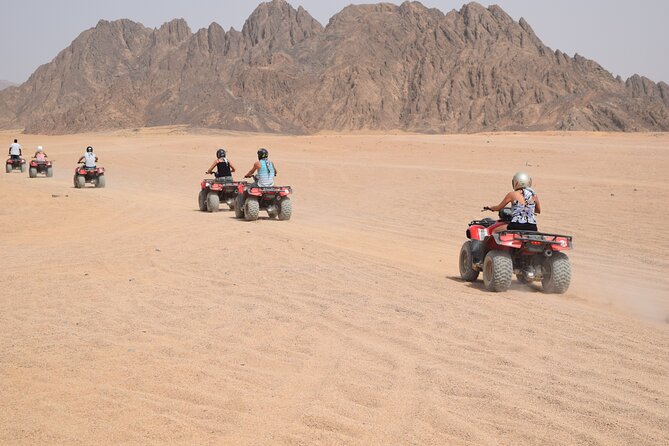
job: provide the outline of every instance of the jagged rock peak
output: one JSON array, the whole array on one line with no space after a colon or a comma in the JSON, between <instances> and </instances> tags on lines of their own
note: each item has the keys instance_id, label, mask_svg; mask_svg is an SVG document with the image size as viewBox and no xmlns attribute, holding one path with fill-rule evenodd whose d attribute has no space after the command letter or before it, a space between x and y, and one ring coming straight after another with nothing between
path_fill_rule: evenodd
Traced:
<instances>
[{"instance_id":1,"label":"jagged rock peak","mask_svg":"<svg viewBox=\"0 0 669 446\"><path fill-rule=\"evenodd\" d=\"M284 0L274 0L260 4L245 22L242 32L245 38L249 40L253 46L272 40L280 41L294 45L312 36L323 32L323 26L308 13L304 8L300 7L297 10Z\"/></svg>"},{"instance_id":2,"label":"jagged rock peak","mask_svg":"<svg viewBox=\"0 0 669 446\"><path fill-rule=\"evenodd\" d=\"M183 18L178 18L165 23L159 28L156 31L157 40L163 40L171 45L175 45L181 43L192 35L191 29Z\"/></svg>"}]
</instances>

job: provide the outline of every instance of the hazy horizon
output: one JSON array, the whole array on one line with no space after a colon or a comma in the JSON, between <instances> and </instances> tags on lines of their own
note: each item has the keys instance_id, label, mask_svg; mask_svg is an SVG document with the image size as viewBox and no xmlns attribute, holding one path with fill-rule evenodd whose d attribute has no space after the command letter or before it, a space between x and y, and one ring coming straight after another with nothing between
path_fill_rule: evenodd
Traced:
<instances>
[{"instance_id":1,"label":"hazy horizon","mask_svg":"<svg viewBox=\"0 0 669 446\"><path fill-rule=\"evenodd\" d=\"M638 2L595 0L587 2L568 0L560 2L538 2L531 0L478 1L485 6L497 4L516 20L524 17L542 41L554 50L558 49L572 56L576 53L597 62L613 74L626 78L634 74L640 74L653 80L669 82L669 60L665 57L669 52L669 29L663 23L669 12L669 2L662 0L643 0ZM118 0L112 3L81 0L63 0L57 3L40 0L25 0L3 6L2 10L15 26L31 25L26 31L11 39L0 39L0 56L5 63L0 67L0 79L21 84L41 65L49 62L82 32L95 26L100 19L111 20L126 18L154 28L175 18L184 18L193 31L216 22L227 30L232 27L238 30L260 2L250 2L242 0L193 0L187 4L176 0L138 2L127 0ZM351 2L347 0L333 0L327 3L316 0L288 0L295 8L302 6L323 25L327 25L330 18ZM426 0L421 2L426 6L437 8L446 13L453 9L460 9L466 1ZM369 2L355 2L355 4L375 3Z\"/></svg>"}]
</instances>

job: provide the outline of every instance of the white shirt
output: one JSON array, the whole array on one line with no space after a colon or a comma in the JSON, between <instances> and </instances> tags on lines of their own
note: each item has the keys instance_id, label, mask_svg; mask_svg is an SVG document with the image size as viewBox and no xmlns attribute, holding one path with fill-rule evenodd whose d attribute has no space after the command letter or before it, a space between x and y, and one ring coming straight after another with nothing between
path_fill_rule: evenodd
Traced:
<instances>
[{"instance_id":1,"label":"white shirt","mask_svg":"<svg viewBox=\"0 0 669 446\"><path fill-rule=\"evenodd\" d=\"M12 143L10 146L10 155L20 155L21 149L21 148L20 144L16 143Z\"/></svg>"},{"instance_id":2,"label":"white shirt","mask_svg":"<svg viewBox=\"0 0 669 446\"><path fill-rule=\"evenodd\" d=\"M85 152L84 157L85 167L87 167L91 168L96 167L96 156L95 154L90 152Z\"/></svg>"}]
</instances>

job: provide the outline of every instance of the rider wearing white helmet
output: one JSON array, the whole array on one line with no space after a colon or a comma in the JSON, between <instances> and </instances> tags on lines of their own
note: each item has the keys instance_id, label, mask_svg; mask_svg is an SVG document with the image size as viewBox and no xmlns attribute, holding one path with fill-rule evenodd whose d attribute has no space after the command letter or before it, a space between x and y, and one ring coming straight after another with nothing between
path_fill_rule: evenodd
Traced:
<instances>
[{"instance_id":1,"label":"rider wearing white helmet","mask_svg":"<svg viewBox=\"0 0 669 446\"><path fill-rule=\"evenodd\" d=\"M40 145L41 146L37 146L35 154L33 157L39 161L45 161L48 156L47 155L44 151L42 146Z\"/></svg>"},{"instance_id":2,"label":"rider wearing white helmet","mask_svg":"<svg viewBox=\"0 0 669 446\"><path fill-rule=\"evenodd\" d=\"M487 210L498 211L504 208L510 203L512 207L512 219L507 228L499 228L496 232L507 230L530 231L537 231L537 223L535 214L541 214L541 207L538 195L532 188L532 179L529 174L523 172L519 172L514 175L512 182L513 191L508 193L499 205L486 207Z\"/></svg>"}]
</instances>

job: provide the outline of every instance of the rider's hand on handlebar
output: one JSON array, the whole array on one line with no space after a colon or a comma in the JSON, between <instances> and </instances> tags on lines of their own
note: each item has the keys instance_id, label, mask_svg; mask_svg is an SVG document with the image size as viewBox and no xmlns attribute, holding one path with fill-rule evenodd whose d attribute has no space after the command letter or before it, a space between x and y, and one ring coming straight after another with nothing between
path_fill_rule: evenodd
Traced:
<instances>
[{"instance_id":1,"label":"rider's hand on handlebar","mask_svg":"<svg viewBox=\"0 0 669 446\"><path fill-rule=\"evenodd\" d=\"M486 206L482 209L482 212L487 211L492 211L492 209L490 207Z\"/></svg>"}]
</instances>

